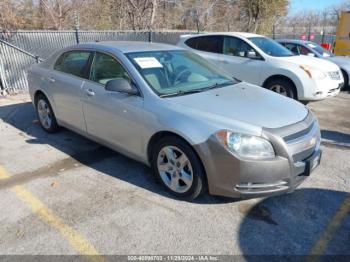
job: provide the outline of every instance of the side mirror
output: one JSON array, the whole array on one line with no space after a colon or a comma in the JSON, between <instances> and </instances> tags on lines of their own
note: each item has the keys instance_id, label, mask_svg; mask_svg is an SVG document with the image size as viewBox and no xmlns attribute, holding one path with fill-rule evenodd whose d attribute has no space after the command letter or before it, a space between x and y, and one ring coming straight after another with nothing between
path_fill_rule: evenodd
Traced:
<instances>
[{"instance_id":1,"label":"side mirror","mask_svg":"<svg viewBox=\"0 0 350 262\"><path fill-rule=\"evenodd\" d=\"M125 79L115 79L107 82L107 83L105 86L105 90L109 91L116 92L124 93L130 95L136 95L139 93L137 89L137 88L132 85Z\"/></svg>"},{"instance_id":2,"label":"side mirror","mask_svg":"<svg viewBox=\"0 0 350 262\"><path fill-rule=\"evenodd\" d=\"M313 53L307 53L307 56L314 57L315 57L315 54Z\"/></svg>"},{"instance_id":3,"label":"side mirror","mask_svg":"<svg viewBox=\"0 0 350 262\"><path fill-rule=\"evenodd\" d=\"M250 59L259 59L259 58L256 53L255 51L249 51L246 53L246 57Z\"/></svg>"}]
</instances>

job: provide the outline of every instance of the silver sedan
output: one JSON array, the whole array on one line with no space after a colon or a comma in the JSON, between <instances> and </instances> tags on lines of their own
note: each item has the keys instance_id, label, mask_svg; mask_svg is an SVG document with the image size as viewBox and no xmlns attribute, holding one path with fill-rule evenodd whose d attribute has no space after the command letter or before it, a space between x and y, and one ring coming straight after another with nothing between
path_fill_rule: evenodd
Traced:
<instances>
[{"instance_id":1,"label":"silver sedan","mask_svg":"<svg viewBox=\"0 0 350 262\"><path fill-rule=\"evenodd\" d=\"M247 197L266 196L292 191L320 164L320 134L317 120L309 110L298 102L253 85L237 81L197 55L178 47L168 45L137 42L102 42L78 45L59 51L43 62L32 67L28 75L30 94L42 127L48 132L54 132L63 126L152 167L156 176L170 192L179 197L193 199L207 188L211 194L233 197Z\"/></svg>"}]
</instances>

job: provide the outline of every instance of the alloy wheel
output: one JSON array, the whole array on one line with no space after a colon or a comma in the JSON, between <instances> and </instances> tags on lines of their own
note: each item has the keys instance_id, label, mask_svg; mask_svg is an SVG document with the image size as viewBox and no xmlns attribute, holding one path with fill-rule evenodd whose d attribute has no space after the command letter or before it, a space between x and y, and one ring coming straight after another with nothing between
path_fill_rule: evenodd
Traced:
<instances>
[{"instance_id":1,"label":"alloy wheel","mask_svg":"<svg viewBox=\"0 0 350 262\"><path fill-rule=\"evenodd\" d=\"M276 84L272 86L271 85L270 90L275 92L279 94L284 96L288 96L288 94L287 89L283 86L279 84Z\"/></svg>"},{"instance_id":2,"label":"alloy wheel","mask_svg":"<svg viewBox=\"0 0 350 262\"><path fill-rule=\"evenodd\" d=\"M52 121L52 114L49 106L46 101L45 101L42 99L40 99L37 104L38 115L39 117L40 122L45 129L49 129L51 127Z\"/></svg>"},{"instance_id":3,"label":"alloy wheel","mask_svg":"<svg viewBox=\"0 0 350 262\"><path fill-rule=\"evenodd\" d=\"M158 172L161 178L165 185L173 191L177 193L182 193L186 192L191 188L193 181L193 170L190 162L188 158L185 153L178 148L174 146L164 146L159 152L157 160L157 166Z\"/></svg>"}]
</instances>

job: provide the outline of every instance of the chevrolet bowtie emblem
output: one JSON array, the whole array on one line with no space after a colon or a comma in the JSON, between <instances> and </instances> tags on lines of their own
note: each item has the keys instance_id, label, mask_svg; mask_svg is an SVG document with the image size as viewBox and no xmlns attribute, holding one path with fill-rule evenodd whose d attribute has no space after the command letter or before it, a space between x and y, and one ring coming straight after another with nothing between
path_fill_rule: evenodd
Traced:
<instances>
[{"instance_id":1,"label":"chevrolet bowtie emblem","mask_svg":"<svg viewBox=\"0 0 350 262\"><path fill-rule=\"evenodd\" d=\"M312 138L310 141L310 145L315 145L316 143L316 138Z\"/></svg>"}]
</instances>

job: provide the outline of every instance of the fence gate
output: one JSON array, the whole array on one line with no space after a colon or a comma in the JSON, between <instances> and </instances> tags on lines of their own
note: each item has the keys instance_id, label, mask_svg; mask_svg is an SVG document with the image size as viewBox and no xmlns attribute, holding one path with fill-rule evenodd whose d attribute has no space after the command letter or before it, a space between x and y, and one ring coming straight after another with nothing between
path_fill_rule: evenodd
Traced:
<instances>
[{"instance_id":1,"label":"fence gate","mask_svg":"<svg viewBox=\"0 0 350 262\"><path fill-rule=\"evenodd\" d=\"M41 61L40 58L24 50L5 41L0 38L0 94L12 93L16 93L27 90L27 70L33 63L37 63Z\"/></svg>"}]
</instances>

